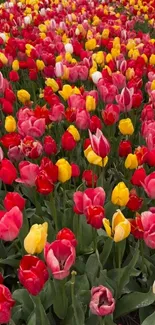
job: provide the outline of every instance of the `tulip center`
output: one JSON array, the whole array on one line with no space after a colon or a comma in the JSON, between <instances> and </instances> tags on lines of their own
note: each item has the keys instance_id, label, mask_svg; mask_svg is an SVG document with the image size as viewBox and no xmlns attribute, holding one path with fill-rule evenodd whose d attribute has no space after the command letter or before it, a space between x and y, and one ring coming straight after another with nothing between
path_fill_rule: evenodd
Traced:
<instances>
[{"instance_id":1,"label":"tulip center","mask_svg":"<svg viewBox=\"0 0 155 325\"><path fill-rule=\"evenodd\" d=\"M110 306L111 304L106 295L104 294L102 294L99 299L99 303L98 306L100 307L104 305L106 305Z\"/></svg>"}]
</instances>

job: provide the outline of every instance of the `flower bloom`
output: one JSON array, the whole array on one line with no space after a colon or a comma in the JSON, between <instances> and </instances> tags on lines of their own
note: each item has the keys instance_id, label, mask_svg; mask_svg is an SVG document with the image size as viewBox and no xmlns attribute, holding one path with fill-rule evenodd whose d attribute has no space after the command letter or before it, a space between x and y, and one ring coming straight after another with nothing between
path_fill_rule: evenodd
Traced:
<instances>
[{"instance_id":1,"label":"flower bloom","mask_svg":"<svg viewBox=\"0 0 155 325\"><path fill-rule=\"evenodd\" d=\"M129 153L130 154L132 151L132 146L131 142L127 140L122 140L124 141L121 141L119 145L118 152L120 157L127 157Z\"/></svg>"},{"instance_id":2,"label":"flower bloom","mask_svg":"<svg viewBox=\"0 0 155 325\"><path fill-rule=\"evenodd\" d=\"M71 266L74 264L76 256L75 248L74 247L69 240L64 239L62 240L56 240L50 244L46 243L45 247L44 252L45 259L48 266L51 271L54 278L60 280L66 278L69 274Z\"/></svg>"},{"instance_id":3,"label":"flower bloom","mask_svg":"<svg viewBox=\"0 0 155 325\"><path fill-rule=\"evenodd\" d=\"M57 168L58 166L58 180L63 183L67 181L71 178L72 173L72 169L70 163L69 165L68 161L62 158L63 159L59 159L56 163Z\"/></svg>"},{"instance_id":4,"label":"flower bloom","mask_svg":"<svg viewBox=\"0 0 155 325\"><path fill-rule=\"evenodd\" d=\"M96 187L95 189L93 188L86 189L84 192L79 191L75 192L73 196L74 204L74 211L78 214L85 214L86 210L89 206L103 206L105 201L105 192L103 188L101 187Z\"/></svg>"},{"instance_id":5,"label":"flower bloom","mask_svg":"<svg viewBox=\"0 0 155 325\"><path fill-rule=\"evenodd\" d=\"M117 210L116 214L115 212L112 219L112 228L110 227L110 223L108 219L104 218L103 220L103 224L107 233L108 236L112 238L115 242L119 242L128 237L130 233L131 229L131 227L130 223L124 216L120 210Z\"/></svg>"},{"instance_id":6,"label":"flower bloom","mask_svg":"<svg viewBox=\"0 0 155 325\"><path fill-rule=\"evenodd\" d=\"M101 206L97 206L91 205L87 207L85 212L87 223L91 225L93 227L97 229L100 229L102 226L102 221L105 216L105 211L103 207Z\"/></svg>"},{"instance_id":7,"label":"flower bloom","mask_svg":"<svg viewBox=\"0 0 155 325\"><path fill-rule=\"evenodd\" d=\"M97 135L93 135L90 131L89 129L89 133L91 144L91 146L94 152L99 156L103 158L104 158L109 154L110 150L110 145L108 141L104 136L102 133L103 132L99 129L97 129L96 134Z\"/></svg>"},{"instance_id":8,"label":"flower bloom","mask_svg":"<svg viewBox=\"0 0 155 325\"><path fill-rule=\"evenodd\" d=\"M130 118L125 118L127 119L121 119L119 122L119 127L118 125L120 132L124 135L132 135L134 131L134 128L132 122Z\"/></svg>"},{"instance_id":9,"label":"flower bloom","mask_svg":"<svg viewBox=\"0 0 155 325\"><path fill-rule=\"evenodd\" d=\"M110 290L107 288L101 285L97 287L93 287L91 290L91 300L89 306L92 313L93 314L100 316L104 316L113 313L115 308L115 300Z\"/></svg>"},{"instance_id":10,"label":"flower bloom","mask_svg":"<svg viewBox=\"0 0 155 325\"><path fill-rule=\"evenodd\" d=\"M16 129L16 122L13 116L10 115L6 117L5 122L5 130L8 132L14 132Z\"/></svg>"},{"instance_id":11,"label":"flower bloom","mask_svg":"<svg viewBox=\"0 0 155 325\"><path fill-rule=\"evenodd\" d=\"M108 161L108 157L107 156L103 159L94 152L90 144L84 151L84 154L90 164L97 165L103 167L103 166L105 167Z\"/></svg>"},{"instance_id":12,"label":"flower bloom","mask_svg":"<svg viewBox=\"0 0 155 325\"><path fill-rule=\"evenodd\" d=\"M15 303L15 300L12 299L12 296L10 291L5 285L1 284L0 285L0 298L1 296L0 305L0 324L8 324L11 318L11 310Z\"/></svg>"},{"instance_id":13,"label":"flower bloom","mask_svg":"<svg viewBox=\"0 0 155 325\"><path fill-rule=\"evenodd\" d=\"M142 187L145 179L147 175L145 169L143 167L139 167L141 168L136 169L133 174L131 179L131 183L134 185L139 186L137 187Z\"/></svg>"},{"instance_id":14,"label":"flower bloom","mask_svg":"<svg viewBox=\"0 0 155 325\"><path fill-rule=\"evenodd\" d=\"M91 170L85 170L82 175L82 180L85 181L86 186L91 187L96 187L97 179L98 181L98 176Z\"/></svg>"},{"instance_id":15,"label":"flower bloom","mask_svg":"<svg viewBox=\"0 0 155 325\"><path fill-rule=\"evenodd\" d=\"M77 245L77 241L74 234L70 229L65 227L66 228L61 229L57 234L56 239L59 240L69 240L74 247L78 246Z\"/></svg>"},{"instance_id":16,"label":"flower bloom","mask_svg":"<svg viewBox=\"0 0 155 325\"><path fill-rule=\"evenodd\" d=\"M112 192L111 200L113 204L121 206L126 206L127 202L128 204L129 198L129 191L124 182L119 182L121 183L118 183L115 187Z\"/></svg>"},{"instance_id":17,"label":"flower bloom","mask_svg":"<svg viewBox=\"0 0 155 325\"><path fill-rule=\"evenodd\" d=\"M143 239L144 235L144 229L142 224L141 217L137 212L136 214L136 218L134 219L127 219L130 221L131 227L131 234L137 239Z\"/></svg>"},{"instance_id":18,"label":"flower bloom","mask_svg":"<svg viewBox=\"0 0 155 325\"><path fill-rule=\"evenodd\" d=\"M35 164L33 164L27 161L21 161L19 164L20 179L19 177L18 179L17 177L16 182L22 183L26 185L31 187L35 186L35 184L36 178L39 173L39 166Z\"/></svg>"},{"instance_id":19,"label":"flower bloom","mask_svg":"<svg viewBox=\"0 0 155 325\"><path fill-rule=\"evenodd\" d=\"M147 194L150 198L155 199L155 172L153 172L145 178L143 184L142 182L143 187Z\"/></svg>"},{"instance_id":20,"label":"flower bloom","mask_svg":"<svg viewBox=\"0 0 155 325\"><path fill-rule=\"evenodd\" d=\"M26 90L22 89L20 90L18 90L17 93L17 97L19 101L23 104L25 104L25 103L30 101L30 95Z\"/></svg>"},{"instance_id":21,"label":"flower bloom","mask_svg":"<svg viewBox=\"0 0 155 325\"><path fill-rule=\"evenodd\" d=\"M143 199L137 195L136 191L137 190L133 189L130 191L129 200L126 206L127 207L132 211L137 211L141 208L143 203Z\"/></svg>"},{"instance_id":22,"label":"flower bloom","mask_svg":"<svg viewBox=\"0 0 155 325\"><path fill-rule=\"evenodd\" d=\"M136 154L134 154L130 153L130 155L129 153L125 161L125 168L130 169L136 169L138 166L138 162Z\"/></svg>"},{"instance_id":23,"label":"flower bloom","mask_svg":"<svg viewBox=\"0 0 155 325\"><path fill-rule=\"evenodd\" d=\"M16 192L7 192L6 196L5 197L3 202L4 206L7 211L11 210L12 208L16 206L22 211L24 210L26 200L18 193Z\"/></svg>"},{"instance_id":24,"label":"flower bloom","mask_svg":"<svg viewBox=\"0 0 155 325\"><path fill-rule=\"evenodd\" d=\"M31 227L29 232L27 236L25 237L24 242L24 247L27 253L32 254L36 254L34 253L40 254L43 250L45 246L47 238L48 223L46 222L42 223L44 224L35 224Z\"/></svg>"},{"instance_id":25,"label":"flower bloom","mask_svg":"<svg viewBox=\"0 0 155 325\"><path fill-rule=\"evenodd\" d=\"M7 241L11 241L15 239L18 235L23 223L23 217L22 213L17 206L15 206L10 210L6 212L1 210L0 213L0 238L3 240Z\"/></svg>"},{"instance_id":26,"label":"flower bloom","mask_svg":"<svg viewBox=\"0 0 155 325\"><path fill-rule=\"evenodd\" d=\"M15 167L14 166L9 160L4 158L0 163L0 178L5 184L12 185L12 184L15 180L17 176L17 172Z\"/></svg>"},{"instance_id":27,"label":"flower bloom","mask_svg":"<svg viewBox=\"0 0 155 325\"><path fill-rule=\"evenodd\" d=\"M144 232L144 237L143 237L145 242L147 246L153 249L155 249L155 213L153 213L150 211L146 211L141 214L141 220Z\"/></svg>"},{"instance_id":28,"label":"flower bloom","mask_svg":"<svg viewBox=\"0 0 155 325\"><path fill-rule=\"evenodd\" d=\"M18 277L21 284L27 289L29 293L35 296L38 295L43 288L45 284L49 277L49 276L45 263L41 260L38 257L29 255L26 255L21 259L18 271Z\"/></svg>"}]
</instances>

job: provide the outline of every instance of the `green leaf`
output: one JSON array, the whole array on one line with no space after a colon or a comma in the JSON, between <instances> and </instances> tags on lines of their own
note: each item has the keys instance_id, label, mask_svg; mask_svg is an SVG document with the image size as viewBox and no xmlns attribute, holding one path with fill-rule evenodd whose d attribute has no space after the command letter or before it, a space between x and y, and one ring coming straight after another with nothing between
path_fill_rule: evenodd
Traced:
<instances>
[{"instance_id":1,"label":"green leaf","mask_svg":"<svg viewBox=\"0 0 155 325\"><path fill-rule=\"evenodd\" d=\"M86 266L85 272L86 272L88 278L91 283L91 285L93 285L97 276L98 276L99 270L99 264L98 259L96 255L97 254L93 254L91 255L90 255L87 261Z\"/></svg>"},{"instance_id":2,"label":"green leaf","mask_svg":"<svg viewBox=\"0 0 155 325\"><path fill-rule=\"evenodd\" d=\"M48 280L50 281L47 281L43 289L40 294L40 298L44 308L46 310L53 304L54 296L54 285L52 280Z\"/></svg>"},{"instance_id":3,"label":"green leaf","mask_svg":"<svg viewBox=\"0 0 155 325\"><path fill-rule=\"evenodd\" d=\"M15 259L20 256L18 255L12 255L7 258L5 259L0 259L0 264L8 265L13 267L18 268L19 264L19 260Z\"/></svg>"},{"instance_id":4,"label":"green leaf","mask_svg":"<svg viewBox=\"0 0 155 325\"><path fill-rule=\"evenodd\" d=\"M45 310L41 302L39 295L35 297L33 297L34 305L35 303L35 308L34 312L35 310L36 320L36 325L50 325L48 318L45 312Z\"/></svg>"},{"instance_id":5,"label":"green leaf","mask_svg":"<svg viewBox=\"0 0 155 325\"><path fill-rule=\"evenodd\" d=\"M155 300L155 294L153 294L152 289L151 287L151 289L148 293L134 292L124 296L120 299L118 301L116 305L115 314L115 319L116 319L126 314L128 314L133 311L143 307L148 306L154 302Z\"/></svg>"},{"instance_id":6,"label":"green leaf","mask_svg":"<svg viewBox=\"0 0 155 325\"><path fill-rule=\"evenodd\" d=\"M90 316L86 321L86 325L99 325L99 320L98 316L94 315L90 315Z\"/></svg>"},{"instance_id":7,"label":"green leaf","mask_svg":"<svg viewBox=\"0 0 155 325\"><path fill-rule=\"evenodd\" d=\"M155 312L153 313L149 316L143 321L142 325L147 325L154 324L155 318Z\"/></svg>"},{"instance_id":8,"label":"green leaf","mask_svg":"<svg viewBox=\"0 0 155 325\"><path fill-rule=\"evenodd\" d=\"M108 238L105 242L105 243L103 247L102 253L100 255L100 260L103 267L106 263L108 259L112 249L113 245L113 240L110 238Z\"/></svg>"},{"instance_id":9,"label":"green leaf","mask_svg":"<svg viewBox=\"0 0 155 325\"><path fill-rule=\"evenodd\" d=\"M139 310L140 325L141 324L142 324L145 319L149 317L153 312L154 314L154 307L153 305L149 305L151 306L144 307Z\"/></svg>"},{"instance_id":10,"label":"green leaf","mask_svg":"<svg viewBox=\"0 0 155 325\"><path fill-rule=\"evenodd\" d=\"M12 319L15 323L15 325L18 321L20 319L27 320L25 319L24 318L22 312L22 306L20 305L15 306L12 310Z\"/></svg>"},{"instance_id":11,"label":"green leaf","mask_svg":"<svg viewBox=\"0 0 155 325\"><path fill-rule=\"evenodd\" d=\"M87 277L85 273L84 275L76 276L75 289L75 293L76 295L80 294L82 290L89 290L89 282Z\"/></svg>"},{"instance_id":12,"label":"green leaf","mask_svg":"<svg viewBox=\"0 0 155 325\"><path fill-rule=\"evenodd\" d=\"M27 319L32 312L34 308L33 302L31 298L31 297L26 289L19 289L13 292L13 297L19 304L20 302L20 306L21 306L24 319L24 320L28 320Z\"/></svg>"},{"instance_id":13,"label":"green leaf","mask_svg":"<svg viewBox=\"0 0 155 325\"><path fill-rule=\"evenodd\" d=\"M54 279L53 281L54 283L55 297L54 295L53 308L55 313L60 319L64 319L67 313L68 305L68 299L66 295L65 288L65 284L63 280L58 280ZM61 305L61 309L60 307Z\"/></svg>"},{"instance_id":14,"label":"green leaf","mask_svg":"<svg viewBox=\"0 0 155 325\"><path fill-rule=\"evenodd\" d=\"M78 298L75 298L74 301L74 306L72 306L74 311L74 320L75 318L74 324L85 325L85 315L83 310L82 305Z\"/></svg>"},{"instance_id":15,"label":"green leaf","mask_svg":"<svg viewBox=\"0 0 155 325\"><path fill-rule=\"evenodd\" d=\"M34 311L33 312L32 314L31 314L29 319L27 325L37 325L36 322L36 315Z\"/></svg>"}]
</instances>

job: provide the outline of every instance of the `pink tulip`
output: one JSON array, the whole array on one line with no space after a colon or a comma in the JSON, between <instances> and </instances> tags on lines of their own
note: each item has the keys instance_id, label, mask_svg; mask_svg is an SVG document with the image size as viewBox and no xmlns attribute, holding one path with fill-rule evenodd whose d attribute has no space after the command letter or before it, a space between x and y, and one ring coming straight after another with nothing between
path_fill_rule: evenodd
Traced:
<instances>
[{"instance_id":1,"label":"pink tulip","mask_svg":"<svg viewBox=\"0 0 155 325\"><path fill-rule=\"evenodd\" d=\"M104 316L113 313L115 309L115 300L110 290L107 288L101 285L97 287L93 287L91 290L91 299L90 304L89 306L92 313L93 314L100 316Z\"/></svg>"},{"instance_id":2,"label":"pink tulip","mask_svg":"<svg viewBox=\"0 0 155 325\"><path fill-rule=\"evenodd\" d=\"M56 62L55 67L55 74L57 78L59 78L63 76L64 70L62 62Z\"/></svg>"},{"instance_id":3,"label":"pink tulip","mask_svg":"<svg viewBox=\"0 0 155 325\"><path fill-rule=\"evenodd\" d=\"M120 71L123 75L126 71L127 67L127 61L126 60L122 60L121 64L120 65Z\"/></svg>"},{"instance_id":4,"label":"pink tulip","mask_svg":"<svg viewBox=\"0 0 155 325\"><path fill-rule=\"evenodd\" d=\"M76 125L79 129L84 130L89 128L90 122L90 114L84 109L79 109L81 108L77 109L76 116Z\"/></svg>"},{"instance_id":5,"label":"pink tulip","mask_svg":"<svg viewBox=\"0 0 155 325\"><path fill-rule=\"evenodd\" d=\"M83 109L85 108L85 101L82 95L78 94L73 94L75 95L71 95L68 100L68 106L71 108L73 108L77 110L78 108Z\"/></svg>"},{"instance_id":6,"label":"pink tulip","mask_svg":"<svg viewBox=\"0 0 155 325\"><path fill-rule=\"evenodd\" d=\"M112 74L112 79L113 85L117 87L119 89L121 89L125 87L126 85L126 78L122 73L118 73L116 72Z\"/></svg>"},{"instance_id":7,"label":"pink tulip","mask_svg":"<svg viewBox=\"0 0 155 325\"><path fill-rule=\"evenodd\" d=\"M118 94L118 90L117 87L111 84L105 84L104 79L100 79L99 83L98 81L97 87L99 91L101 97L103 101L103 102L108 104L113 103L114 100L116 95Z\"/></svg>"},{"instance_id":8,"label":"pink tulip","mask_svg":"<svg viewBox=\"0 0 155 325\"><path fill-rule=\"evenodd\" d=\"M155 172L152 172L151 174L146 177L143 184L142 184L144 189L149 197L153 199L155 199Z\"/></svg>"},{"instance_id":9,"label":"pink tulip","mask_svg":"<svg viewBox=\"0 0 155 325\"><path fill-rule=\"evenodd\" d=\"M16 182L22 183L26 185L31 187L35 186L35 184L36 178L39 173L39 166L35 164L31 163L27 161L21 161L19 164L20 179L19 177L18 179L17 177Z\"/></svg>"},{"instance_id":10,"label":"pink tulip","mask_svg":"<svg viewBox=\"0 0 155 325\"><path fill-rule=\"evenodd\" d=\"M77 81L78 79L78 71L76 66L72 67L70 67L69 70L69 81L73 83Z\"/></svg>"},{"instance_id":11,"label":"pink tulip","mask_svg":"<svg viewBox=\"0 0 155 325\"><path fill-rule=\"evenodd\" d=\"M0 210L0 239L7 241L11 241L15 239L18 235L23 223L23 217L22 213L18 207L16 206L9 211L8 212Z\"/></svg>"},{"instance_id":12,"label":"pink tulip","mask_svg":"<svg viewBox=\"0 0 155 325\"><path fill-rule=\"evenodd\" d=\"M59 103L60 104L56 104L51 107L49 111L49 117L52 122L60 122L64 117L65 113L65 109L63 104Z\"/></svg>"},{"instance_id":13,"label":"pink tulip","mask_svg":"<svg viewBox=\"0 0 155 325\"><path fill-rule=\"evenodd\" d=\"M153 213L150 211L146 211L141 214L141 221L143 226L144 232L144 240L147 246L153 249L155 249L155 213Z\"/></svg>"},{"instance_id":14,"label":"pink tulip","mask_svg":"<svg viewBox=\"0 0 155 325\"><path fill-rule=\"evenodd\" d=\"M14 162L18 162L22 160L23 160L24 156L22 152L21 153L21 149L20 146L16 146L9 148L8 152L8 156L11 161Z\"/></svg>"},{"instance_id":15,"label":"pink tulip","mask_svg":"<svg viewBox=\"0 0 155 325\"><path fill-rule=\"evenodd\" d=\"M64 240L56 240L50 244L48 242L46 245L44 250L44 254L46 262L48 266L51 271L54 278L60 280L61 280L65 278L69 275L71 266L74 264L76 256L75 248L74 247L69 240L68 240L62 239Z\"/></svg>"},{"instance_id":16,"label":"pink tulip","mask_svg":"<svg viewBox=\"0 0 155 325\"><path fill-rule=\"evenodd\" d=\"M80 65L77 67L78 71L78 78L82 81L87 80L88 76L88 71L89 73L88 67L85 65L81 66L83 65L80 66Z\"/></svg>"},{"instance_id":17,"label":"pink tulip","mask_svg":"<svg viewBox=\"0 0 155 325\"><path fill-rule=\"evenodd\" d=\"M101 187L97 187L95 188L91 188L87 189L83 192L79 191L75 192L73 196L74 204L74 211L78 214L84 214L89 206L103 206L105 201L105 192L103 188Z\"/></svg>"},{"instance_id":18,"label":"pink tulip","mask_svg":"<svg viewBox=\"0 0 155 325\"><path fill-rule=\"evenodd\" d=\"M131 87L130 89L126 87L122 89L121 94L115 96L115 98L120 107L120 110L123 112L130 111L132 107L132 98L134 91L133 87L132 89Z\"/></svg>"},{"instance_id":19,"label":"pink tulip","mask_svg":"<svg viewBox=\"0 0 155 325\"><path fill-rule=\"evenodd\" d=\"M99 156L103 158L104 158L109 154L110 150L110 145L108 141L104 136L101 130L99 129L98 128L95 135L94 135L89 131L89 135L91 143L91 146L94 152Z\"/></svg>"},{"instance_id":20,"label":"pink tulip","mask_svg":"<svg viewBox=\"0 0 155 325\"><path fill-rule=\"evenodd\" d=\"M33 137L40 137L44 134L45 130L45 126L46 126L44 118L36 119L36 117L32 116L25 120L24 121L18 120L18 131L20 135L24 136L29 135Z\"/></svg>"}]
</instances>

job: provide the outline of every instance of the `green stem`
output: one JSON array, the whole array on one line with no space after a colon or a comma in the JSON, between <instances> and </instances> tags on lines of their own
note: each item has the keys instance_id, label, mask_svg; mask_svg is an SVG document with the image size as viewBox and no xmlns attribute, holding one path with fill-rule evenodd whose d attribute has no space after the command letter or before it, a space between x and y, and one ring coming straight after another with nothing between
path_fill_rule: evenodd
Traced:
<instances>
[{"instance_id":1,"label":"green stem","mask_svg":"<svg viewBox=\"0 0 155 325\"><path fill-rule=\"evenodd\" d=\"M52 215L54 220L56 232L58 232L58 227L57 212L55 203L55 199L53 193L51 193L50 197L51 209Z\"/></svg>"},{"instance_id":2,"label":"green stem","mask_svg":"<svg viewBox=\"0 0 155 325\"><path fill-rule=\"evenodd\" d=\"M144 251L144 244L143 240L140 240L140 249L142 260L142 273L145 273L145 264Z\"/></svg>"},{"instance_id":3,"label":"green stem","mask_svg":"<svg viewBox=\"0 0 155 325\"><path fill-rule=\"evenodd\" d=\"M96 253L97 245L97 234L96 229L92 228L93 236L94 250Z\"/></svg>"},{"instance_id":4,"label":"green stem","mask_svg":"<svg viewBox=\"0 0 155 325\"><path fill-rule=\"evenodd\" d=\"M80 325L78 320L77 309L76 311L75 300L75 289L74 291L75 287L74 288L75 284L75 277L77 273L74 271L72 271L71 276L72 274L71 283L71 291L72 305L74 313L75 320L75 324L78 325Z\"/></svg>"}]
</instances>

